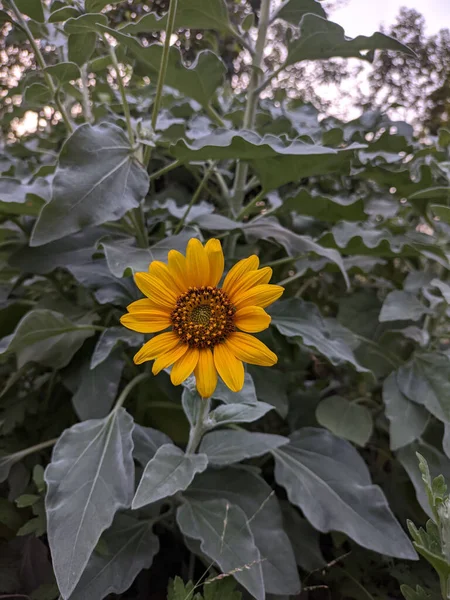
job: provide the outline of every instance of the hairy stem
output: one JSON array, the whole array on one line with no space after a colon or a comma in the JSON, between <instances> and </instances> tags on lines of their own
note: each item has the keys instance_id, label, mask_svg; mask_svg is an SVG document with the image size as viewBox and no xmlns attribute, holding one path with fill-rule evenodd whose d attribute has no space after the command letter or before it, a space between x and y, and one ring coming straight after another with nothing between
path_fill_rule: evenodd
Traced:
<instances>
[{"instance_id":1,"label":"hairy stem","mask_svg":"<svg viewBox=\"0 0 450 600\"><path fill-rule=\"evenodd\" d=\"M174 29L178 0L170 0L167 22L167 27L165 33L165 38L162 57L158 76L156 92L152 111L151 124L153 131L155 130L162 99L163 89L165 81L169 57L171 37ZM146 146L144 153L144 165L148 165L151 157L151 146Z\"/></svg>"},{"instance_id":2,"label":"hairy stem","mask_svg":"<svg viewBox=\"0 0 450 600\"><path fill-rule=\"evenodd\" d=\"M8 0L10 6L19 24L25 33L32 47L36 61L42 71L46 84L50 91L56 105L61 115L67 129L69 133L72 133L73 129L70 119L64 106L59 96L58 90L56 87L50 74L45 70L47 66L44 58L40 50L26 21L17 7L14 0Z\"/></svg>"},{"instance_id":3,"label":"hairy stem","mask_svg":"<svg viewBox=\"0 0 450 600\"><path fill-rule=\"evenodd\" d=\"M134 387L135 387L145 379L149 378L149 373L142 373L132 379L125 387L121 393L113 409L115 411L122 406L130 393Z\"/></svg>"},{"instance_id":4,"label":"hairy stem","mask_svg":"<svg viewBox=\"0 0 450 600\"><path fill-rule=\"evenodd\" d=\"M191 427L188 444L186 448L186 454L191 454L195 453L199 445L204 434L207 430L208 416L210 411L211 403L211 399L209 398L207 399L202 399L201 402L202 402L197 421L194 426Z\"/></svg>"},{"instance_id":5,"label":"hairy stem","mask_svg":"<svg viewBox=\"0 0 450 600\"><path fill-rule=\"evenodd\" d=\"M252 64L252 75L248 89L246 106L243 123L243 129L250 129L254 126L254 122L258 99L257 89L260 83L262 65L268 27L270 20L270 0L261 0L261 4L258 34ZM242 207L244 196L244 192L248 170L248 166L245 162L240 161L237 166L233 196L233 210L235 215L239 213Z\"/></svg>"},{"instance_id":6,"label":"hairy stem","mask_svg":"<svg viewBox=\"0 0 450 600\"><path fill-rule=\"evenodd\" d=\"M187 218L192 208L198 200L202 191L206 184L211 174L215 167L215 163L212 163L206 171L200 183L192 197L190 202L185 212L179 222L174 232L176 236L178 234L184 225Z\"/></svg>"},{"instance_id":7,"label":"hairy stem","mask_svg":"<svg viewBox=\"0 0 450 600\"><path fill-rule=\"evenodd\" d=\"M131 148L134 146L134 134L131 121L131 115L129 105L126 97L126 93L124 84L114 47L109 44L105 36L102 36L105 43L108 47L114 69L116 73L116 78L122 102L123 109L126 122L128 136Z\"/></svg>"}]
</instances>

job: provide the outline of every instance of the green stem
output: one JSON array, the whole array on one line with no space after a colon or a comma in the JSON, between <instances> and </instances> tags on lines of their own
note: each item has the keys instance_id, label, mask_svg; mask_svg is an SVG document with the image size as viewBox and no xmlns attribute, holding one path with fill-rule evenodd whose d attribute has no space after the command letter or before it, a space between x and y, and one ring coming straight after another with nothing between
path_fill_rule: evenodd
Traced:
<instances>
[{"instance_id":1,"label":"green stem","mask_svg":"<svg viewBox=\"0 0 450 600\"><path fill-rule=\"evenodd\" d=\"M32 47L36 61L42 71L44 78L62 118L69 133L73 133L73 128L69 117L63 104L62 103L57 89L50 74L45 70L47 66L44 58L30 30L26 21L15 4L14 0L8 0L12 10L16 18L26 35Z\"/></svg>"},{"instance_id":2,"label":"green stem","mask_svg":"<svg viewBox=\"0 0 450 600\"><path fill-rule=\"evenodd\" d=\"M183 161L177 160L168 165L156 171L150 175L150 180L152 180L156 179L160 177L181 165Z\"/></svg>"},{"instance_id":3,"label":"green stem","mask_svg":"<svg viewBox=\"0 0 450 600\"><path fill-rule=\"evenodd\" d=\"M260 267L271 267L280 266L291 263L295 262L302 258L303 255L297 255L292 257L290 256L275 260L270 262L265 263Z\"/></svg>"},{"instance_id":4,"label":"green stem","mask_svg":"<svg viewBox=\"0 0 450 600\"><path fill-rule=\"evenodd\" d=\"M154 132L155 130L158 116L162 99L163 89L165 81L169 58L171 37L174 29L178 0L170 0L167 21L167 25L165 33L165 38L162 57L158 76L156 92L152 110L151 125ZM151 157L151 152L152 150L150 146L146 146L143 159L144 165L148 165Z\"/></svg>"},{"instance_id":5,"label":"green stem","mask_svg":"<svg viewBox=\"0 0 450 600\"><path fill-rule=\"evenodd\" d=\"M199 445L204 434L208 428L208 417L210 409L211 403L211 399L209 398L207 399L202 399L201 402L202 402L197 421L193 427L191 427L188 444L186 448L186 454L191 454L195 453Z\"/></svg>"},{"instance_id":6,"label":"green stem","mask_svg":"<svg viewBox=\"0 0 450 600\"><path fill-rule=\"evenodd\" d=\"M252 75L248 89L246 106L244 115L243 126L244 129L253 129L258 97L257 89L260 83L261 71L263 60L264 50L266 42L267 32L270 20L270 0L261 0L261 4L258 33L252 64ZM235 214L239 213L243 204L245 188L248 170L248 164L240 160L236 170L235 183L233 195L233 209Z\"/></svg>"},{"instance_id":7,"label":"green stem","mask_svg":"<svg viewBox=\"0 0 450 600\"><path fill-rule=\"evenodd\" d=\"M149 373L142 373L131 380L125 387L121 393L113 409L114 412L119 409L124 403L131 391L135 387L145 379L149 377Z\"/></svg>"},{"instance_id":8,"label":"green stem","mask_svg":"<svg viewBox=\"0 0 450 600\"><path fill-rule=\"evenodd\" d=\"M85 121L88 123L93 123L93 117L91 109L89 94L88 83L88 76L86 64L81 67L81 76L82 85L81 89L83 101L83 109Z\"/></svg>"},{"instance_id":9,"label":"green stem","mask_svg":"<svg viewBox=\"0 0 450 600\"><path fill-rule=\"evenodd\" d=\"M211 105L208 104L206 107L206 111L209 116L210 116L211 120L215 121L220 127L226 127L226 125L222 118L220 116Z\"/></svg>"},{"instance_id":10,"label":"green stem","mask_svg":"<svg viewBox=\"0 0 450 600\"><path fill-rule=\"evenodd\" d=\"M256 88L255 93L259 94L269 85L272 80L273 79L278 76L280 72L281 72L286 68L286 64L283 64L278 68L265 79L261 82L259 86Z\"/></svg>"},{"instance_id":11,"label":"green stem","mask_svg":"<svg viewBox=\"0 0 450 600\"><path fill-rule=\"evenodd\" d=\"M187 218L192 208L195 204L199 198L201 193L207 182L215 166L214 162L206 171L200 183L192 197L190 202L183 216L180 220L174 232L175 235L178 234L184 225Z\"/></svg>"},{"instance_id":12,"label":"green stem","mask_svg":"<svg viewBox=\"0 0 450 600\"><path fill-rule=\"evenodd\" d=\"M254 55L255 49L232 25L228 25L230 26L227 26L227 30L232 36L236 38L245 49L247 49L252 56Z\"/></svg>"},{"instance_id":13,"label":"green stem","mask_svg":"<svg viewBox=\"0 0 450 600\"><path fill-rule=\"evenodd\" d=\"M58 441L58 437L53 439L49 440L30 447L10 455L1 457L2 458L6 458L11 459L14 461L18 461L25 457L34 453L50 447L54 445Z\"/></svg>"},{"instance_id":14,"label":"green stem","mask_svg":"<svg viewBox=\"0 0 450 600\"><path fill-rule=\"evenodd\" d=\"M130 146L133 147L134 145L134 135L131 120L131 115L129 105L126 97L126 93L124 83L120 71L120 69L116 54L113 46L109 44L105 36L102 37L109 50L114 69L116 73L116 78L122 102L123 109L126 122L127 129Z\"/></svg>"},{"instance_id":15,"label":"green stem","mask_svg":"<svg viewBox=\"0 0 450 600\"><path fill-rule=\"evenodd\" d=\"M251 213L253 208L255 207L257 203L264 199L265 195L266 197L266 192L267 191L263 190L257 194L245 207L243 207L236 217L236 220L241 220L246 216Z\"/></svg>"}]
</instances>

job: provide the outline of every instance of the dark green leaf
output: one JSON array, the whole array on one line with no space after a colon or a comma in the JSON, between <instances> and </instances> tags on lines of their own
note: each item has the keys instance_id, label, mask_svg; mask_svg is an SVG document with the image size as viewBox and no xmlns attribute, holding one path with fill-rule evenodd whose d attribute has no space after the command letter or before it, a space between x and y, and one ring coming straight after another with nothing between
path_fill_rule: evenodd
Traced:
<instances>
[{"instance_id":1,"label":"dark green leaf","mask_svg":"<svg viewBox=\"0 0 450 600\"><path fill-rule=\"evenodd\" d=\"M271 450L279 447L289 442L289 439L282 436L277 435L244 431L224 430L208 432L203 438L200 446L199 451L207 456L210 464L216 466L223 466L235 463L250 458L264 455Z\"/></svg>"},{"instance_id":2,"label":"dark green leaf","mask_svg":"<svg viewBox=\"0 0 450 600\"><path fill-rule=\"evenodd\" d=\"M122 327L110 327L103 332L99 338L91 358L90 365L90 369L95 369L107 359L119 342L123 342L127 347L136 347L141 346L143 342L143 335L126 329Z\"/></svg>"},{"instance_id":3,"label":"dark green leaf","mask_svg":"<svg viewBox=\"0 0 450 600\"><path fill-rule=\"evenodd\" d=\"M94 551L79 582L71 595L69 600L100 600L110 594L120 594L128 590L136 577L142 569L148 569L151 565L155 556L159 550L159 542L157 537L152 531L152 523L148 520L139 521L127 515L118 514L115 518L111 527L103 533L101 540L105 542L107 549L106 555L99 554Z\"/></svg>"},{"instance_id":4,"label":"dark green leaf","mask_svg":"<svg viewBox=\"0 0 450 600\"><path fill-rule=\"evenodd\" d=\"M75 18L79 15L79 11L74 7L70 6L65 6L67 7L62 7L52 12L48 19L48 23L56 23L63 22L71 18Z\"/></svg>"},{"instance_id":5,"label":"dark green leaf","mask_svg":"<svg viewBox=\"0 0 450 600\"><path fill-rule=\"evenodd\" d=\"M24 98L25 102L29 105L34 106L41 106L42 104L50 102L52 98L49 88L45 85L40 83L33 83L25 89Z\"/></svg>"},{"instance_id":6,"label":"dark green leaf","mask_svg":"<svg viewBox=\"0 0 450 600\"><path fill-rule=\"evenodd\" d=\"M366 218L363 200L350 196L339 195L331 196L327 196L319 194L317 192L301 189L298 193L283 200L283 203L277 212L292 211L300 215L314 217L322 221L329 222L334 222L342 220L362 220Z\"/></svg>"},{"instance_id":7,"label":"dark green leaf","mask_svg":"<svg viewBox=\"0 0 450 600\"><path fill-rule=\"evenodd\" d=\"M95 32L91 32L87 32L70 34L68 40L68 60L81 66L88 62L95 50L97 37Z\"/></svg>"},{"instance_id":8,"label":"dark green leaf","mask_svg":"<svg viewBox=\"0 0 450 600\"><path fill-rule=\"evenodd\" d=\"M197 101L204 106L208 106L212 99L218 87L222 84L225 73L225 65L217 55L208 50L201 51L197 56L194 62L188 67L183 64L180 52L176 47L172 46L169 53L169 61L167 69L165 83L179 91L183 94ZM158 75L163 49L162 45L154 44L147 46L143 46L133 37L103 26L99 26L100 30L111 35L128 48L143 66L149 76Z\"/></svg>"},{"instance_id":9,"label":"dark green leaf","mask_svg":"<svg viewBox=\"0 0 450 600\"><path fill-rule=\"evenodd\" d=\"M92 368L89 359L84 362L78 374L79 385L75 393L72 398L72 402L76 412L80 420L96 419L105 417L110 411L116 397L124 365L124 360L120 351L115 350L96 367Z\"/></svg>"},{"instance_id":10,"label":"dark green leaf","mask_svg":"<svg viewBox=\"0 0 450 600\"><path fill-rule=\"evenodd\" d=\"M282 334L315 349L326 357L336 366L346 362L352 364L360 373L368 370L360 365L354 355L353 350L360 344L351 331L340 325L335 319L322 317L315 305L296 298L278 302L271 310L272 322Z\"/></svg>"},{"instance_id":11,"label":"dark green leaf","mask_svg":"<svg viewBox=\"0 0 450 600\"><path fill-rule=\"evenodd\" d=\"M254 383L258 400L271 404L283 419L287 416L289 406L289 402L287 394L287 383L285 374L281 371L271 367L269 378L264 368L256 367L250 365L248 368Z\"/></svg>"},{"instance_id":12,"label":"dark green leaf","mask_svg":"<svg viewBox=\"0 0 450 600\"><path fill-rule=\"evenodd\" d=\"M347 285L349 286L349 282L342 258L339 252L324 247L320 244L314 241L311 237L304 235L299 235L284 227L274 218L260 218L262 219L253 220L244 226L244 233L251 239L273 239L284 247L287 253L291 256L296 256L302 254L307 255L310 253L324 257L330 262L335 263L341 271Z\"/></svg>"},{"instance_id":13,"label":"dark green leaf","mask_svg":"<svg viewBox=\"0 0 450 600\"><path fill-rule=\"evenodd\" d=\"M191 237L198 237L191 228L185 228L180 234L166 237L149 248L139 248L134 245L134 240L130 239L122 241L106 242L102 242L109 268L112 274L116 277L122 277L129 272L128 269L133 273L141 271L147 271L150 263L154 260L167 262L168 253L172 248L184 253L188 242Z\"/></svg>"},{"instance_id":14,"label":"dark green leaf","mask_svg":"<svg viewBox=\"0 0 450 600\"><path fill-rule=\"evenodd\" d=\"M187 489L196 474L205 470L209 461L204 454L187 454L172 444L167 444L160 447L153 458L147 464L132 503L132 508L137 509L173 495L178 492Z\"/></svg>"},{"instance_id":15,"label":"dark green leaf","mask_svg":"<svg viewBox=\"0 0 450 600\"><path fill-rule=\"evenodd\" d=\"M371 484L369 472L364 462L354 448L347 442L334 436L325 430L307 427L291 434L291 444L273 451L275 458L275 476L278 483L286 488L290 501L301 508L306 517L317 530L324 532L332 530L344 532L362 546L384 554L401 558L416 559L416 554L409 540L393 516L382 490L377 486Z\"/></svg>"},{"instance_id":16,"label":"dark green leaf","mask_svg":"<svg viewBox=\"0 0 450 600\"><path fill-rule=\"evenodd\" d=\"M197 477L184 495L197 500L225 499L233 505L239 506L245 513L256 543L261 555L265 559L262 563L263 576L266 593L292 595L298 594L300 590L300 583L294 555L290 542L283 528L282 516L277 499L271 487L254 471L241 468L229 468L217 470L209 470Z\"/></svg>"},{"instance_id":17,"label":"dark green leaf","mask_svg":"<svg viewBox=\"0 0 450 600\"><path fill-rule=\"evenodd\" d=\"M45 21L43 8L42 5L41 0L15 0L15 3L18 9L24 14L36 21L42 23Z\"/></svg>"},{"instance_id":18,"label":"dark green leaf","mask_svg":"<svg viewBox=\"0 0 450 600\"><path fill-rule=\"evenodd\" d=\"M450 483L450 461L444 454L432 446L423 442L417 441L400 449L397 453L397 458L406 471L414 487L419 504L427 515L431 518L434 518L429 504L417 456L419 452L427 461L432 480L440 475L443 475L447 483Z\"/></svg>"},{"instance_id":19,"label":"dark green leaf","mask_svg":"<svg viewBox=\"0 0 450 600\"><path fill-rule=\"evenodd\" d=\"M283 521L285 525L285 529L291 542L297 563L302 569L308 572L318 570L324 567L326 562L322 555L320 545L319 532L313 528L307 520L302 517L296 509L286 502L283 506Z\"/></svg>"},{"instance_id":20,"label":"dark green leaf","mask_svg":"<svg viewBox=\"0 0 450 600\"><path fill-rule=\"evenodd\" d=\"M289 65L306 60L322 60L337 57L354 57L366 60L371 60L373 51L378 49L399 51L414 57L415 53L399 41L384 34L377 32L369 36L359 36L352 39L345 36L344 29L339 25L317 15L311 14L305 14L300 23L299 37L291 41L288 45L288 56L285 64ZM372 53L363 54L364 51L372 51Z\"/></svg>"},{"instance_id":21,"label":"dark green leaf","mask_svg":"<svg viewBox=\"0 0 450 600\"><path fill-rule=\"evenodd\" d=\"M26 184L17 179L6 177L0 179L0 212L11 214L37 216L42 207L50 197L50 183L45 179L38 179L34 182L30 184Z\"/></svg>"},{"instance_id":22,"label":"dark green leaf","mask_svg":"<svg viewBox=\"0 0 450 600\"><path fill-rule=\"evenodd\" d=\"M322 17L326 17L325 11L321 5L317 0L286 0L276 12L274 18L279 18L289 22L297 26L304 15L308 13L316 14Z\"/></svg>"},{"instance_id":23,"label":"dark green leaf","mask_svg":"<svg viewBox=\"0 0 450 600\"><path fill-rule=\"evenodd\" d=\"M105 14L88 12L88 14L83 14L76 18L72 18L67 21L64 27L65 32L69 34L80 34L98 31L97 25L101 25L106 26L108 23L108 19Z\"/></svg>"},{"instance_id":24,"label":"dark green leaf","mask_svg":"<svg viewBox=\"0 0 450 600\"><path fill-rule=\"evenodd\" d=\"M122 407L104 419L87 421L75 425L63 433L55 446L51 462L44 473L48 489L46 499L49 544L51 549L56 579L62 596L67 599L75 589L87 565L89 559L103 531L111 526L116 510L130 507L134 486L134 468L132 454L133 444L132 440L133 420Z\"/></svg>"},{"instance_id":25,"label":"dark green leaf","mask_svg":"<svg viewBox=\"0 0 450 600\"><path fill-rule=\"evenodd\" d=\"M185 161L234 159L239 158L249 162L259 175L263 188L267 191L308 176L323 174L340 168L344 169L345 163L349 162L352 150L366 147L356 144L341 150L306 143L298 140L294 141L272 135L266 135L262 137L252 131L237 131L220 129L211 134L198 138L189 143L182 139L178 140L171 148L173 155L179 159Z\"/></svg>"},{"instance_id":26,"label":"dark green leaf","mask_svg":"<svg viewBox=\"0 0 450 600\"><path fill-rule=\"evenodd\" d=\"M441 205L434 204L429 207L435 216L445 223L450 224L450 207L442 205Z\"/></svg>"},{"instance_id":27,"label":"dark green leaf","mask_svg":"<svg viewBox=\"0 0 450 600\"><path fill-rule=\"evenodd\" d=\"M49 66L45 69L53 78L57 80L59 85L62 85L70 81L75 80L81 77L80 69L79 69L78 65L73 62L62 62L55 65Z\"/></svg>"},{"instance_id":28,"label":"dark green leaf","mask_svg":"<svg viewBox=\"0 0 450 600\"><path fill-rule=\"evenodd\" d=\"M211 428L224 425L226 424L252 422L258 420L268 412L274 408L274 407L263 402L259 402L255 405L239 404L232 404L222 405L215 409L210 414L210 426Z\"/></svg>"},{"instance_id":29,"label":"dark green leaf","mask_svg":"<svg viewBox=\"0 0 450 600\"><path fill-rule=\"evenodd\" d=\"M94 334L92 327L87 324L75 324L63 315L50 310L32 310L21 319L13 334L0 340L0 354L7 352L16 352L19 368L32 360L53 368L61 368L67 365L86 339Z\"/></svg>"},{"instance_id":30,"label":"dark green leaf","mask_svg":"<svg viewBox=\"0 0 450 600\"><path fill-rule=\"evenodd\" d=\"M400 290L394 290L387 295L383 304L379 318L380 322L408 320L418 321L421 317L429 312L428 308L421 303L414 294Z\"/></svg>"},{"instance_id":31,"label":"dark green leaf","mask_svg":"<svg viewBox=\"0 0 450 600\"><path fill-rule=\"evenodd\" d=\"M339 396L331 396L321 401L316 409L316 417L319 424L328 429L337 436L348 440L364 447L372 435L373 429L373 421L371 412L366 407L347 400Z\"/></svg>"},{"instance_id":32,"label":"dark green leaf","mask_svg":"<svg viewBox=\"0 0 450 600\"><path fill-rule=\"evenodd\" d=\"M244 382L244 386L240 392L232 392L220 379L213 394L213 398L220 400L227 404L236 404L240 403L247 404L257 404L258 400L256 395L255 388L252 377L249 373L245 373Z\"/></svg>"},{"instance_id":33,"label":"dark green leaf","mask_svg":"<svg viewBox=\"0 0 450 600\"><path fill-rule=\"evenodd\" d=\"M230 25L227 6L224 0L209 0L205 4L204 0L178 0L174 29L216 29L222 31L226 31ZM167 26L167 13L161 17L154 13L150 13L145 15L135 23L131 23L121 27L119 30L125 33L135 34L143 32L150 32L162 30L166 30Z\"/></svg>"},{"instance_id":34,"label":"dark green leaf","mask_svg":"<svg viewBox=\"0 0 450 600\"><path fill-rule=\"evenodd\" d=\"M149 182L147 172L133 159L133 152L123 131L115 125L108 123L103 123L93 126L88 124L80 125L64 144L53 184L53 198L43 209L35 226L30 243L33 246L38 246L60 238L90 226L102 224L106 221L119 219L129 210L138 206L147 193ZM78 176L83 171L83 177Z\"/></svg>"},{"instance_id":35,"label":"dark green leaf","mask_svg":"<svg viewBox=\"0 0 450 600\"><path fill-rule=\"evenodd\" d=\"M133 456L141 466L145 467L149 461L153 458L159 448L164 445L171 444L170 438L165 434L155 429L148 427L144 427L140 425L136 424L133 433L133 441L134 443Z\"/></svg>"},{"instance_id":36,"label":"dark green leaf","mask_svg":"<svg viewBox=\"0 0 450 600\"><path fill-rule=\"evenodd\" d=\"M177 521L182 533L189 537L200 541L201 549L205 554L219 566L223 573L228 573L232 572L237 581L242 585L258 600L265 600L265 595L261 564L261 556L257 548L244 511L240 508L222 499L202 502L190 500L184 502L177 512Z\"/></svg>"},{"instance_id":37,"label":"dark green leaf","mask_svg":"<svg viewBox=\"0 0 450 600\"><path fill-rule=\"evenodd\" d=\"M425 430L429 417L427 410L421 406L408 399L400 390L397 384L395 373L391 373L383 383L383 399L386 415L390 422L389 428L390 436L390 446L393 451L409 444L420 437Z\"/></svg>"},{"instance_id":38,"label":"dark green leaf","mask_svg":"<svg viewBox=\"0 0 450 600\"><path fill-rule=\"evenodd\" d=\"M396 379L399 390L409 399L424 407L441 421L450 423L450 359L444 354L431 353L427 354L416 354L412 361L398 370Z\"/></svg>"}]
</instances>

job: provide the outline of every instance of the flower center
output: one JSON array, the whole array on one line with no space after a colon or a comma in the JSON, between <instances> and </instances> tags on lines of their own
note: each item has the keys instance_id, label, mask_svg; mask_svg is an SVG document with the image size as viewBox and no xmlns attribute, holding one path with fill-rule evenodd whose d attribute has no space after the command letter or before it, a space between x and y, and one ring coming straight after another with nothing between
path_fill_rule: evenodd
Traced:
<instances>
[{"instance_id":1,"label":"flower center","mask_svg":"<svg viewBox=\"0 0 450 600\"><path fill-rule=\"evenodd\" d=\"M209 286L196 288L191 288L185 293L178 297L175 309L170 313L174 332L178 334L182 341L191 347L200 348L212 347L225 341L229 334L235 331L234 318L236 310L223 290Z\"/></svg>"}]
</instances>

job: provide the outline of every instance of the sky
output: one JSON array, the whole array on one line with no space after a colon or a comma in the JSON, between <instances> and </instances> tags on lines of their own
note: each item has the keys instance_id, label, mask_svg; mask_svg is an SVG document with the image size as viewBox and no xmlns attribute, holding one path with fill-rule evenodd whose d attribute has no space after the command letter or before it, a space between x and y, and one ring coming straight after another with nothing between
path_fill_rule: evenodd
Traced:
<instances>
[{"instance_id":1,"label":"sky","mask_svg":"<svg viewBox=\"0 0 450 600\"><path fill-rule=\"evenodd\" d=\"M330 19L343 26L347 35L354 37L360 34L367 35L377 30L380 24L390 25L395 22L399 9L403 6L416 9L423 14L426 20L428 34L436 33L441 28L450 28L450 0L349 0L346 5L330 14Z\"/></svg>"}]
</instances>

